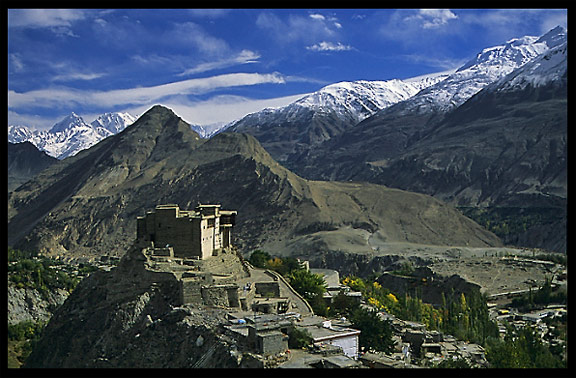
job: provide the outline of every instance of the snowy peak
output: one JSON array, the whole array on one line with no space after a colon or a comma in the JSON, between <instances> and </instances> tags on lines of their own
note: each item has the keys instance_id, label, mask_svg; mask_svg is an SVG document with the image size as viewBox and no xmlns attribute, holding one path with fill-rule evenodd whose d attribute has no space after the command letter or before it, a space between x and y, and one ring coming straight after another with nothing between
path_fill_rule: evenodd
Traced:
<instances>
[{"instance_id":1,"label":"snowy peak","mask_svg":"<svg viewBox=\"0 0 576 378\"><path fill-rule=\"evenodd\" d=\"M81 127L81 128L90 126L84 122L83 118L79 116L73 112L62 120L56 123L50 130L51 133L55 133L64 131L70 129Z\"/></svg>"},{"instance_id":2,"label":"snowy peak","mask_svg":"<svg viewBox=\"0 0 576 378\"><path fill-rule=\"evenodd\" d=\"M557 27L540 37L527 36L510 40L504 44L484 49L474 58L444 80L423 90L408 101L398 104L403 110L398 114L416 112L424 113L432 111L445 112L459 106L488 85L504 77L549 50L551 46L558 45L567 40L566 32L562 27Z\"/></svg>"},{"instance_id":3,"label":"snowy peak","mask_svg":"<svg viewBox=\"0 0 576 378\"><path fill-rule=\"evenodd\" d=\"M344 82L336 83L325 87L295 102L295 106L301 106L314 109L328 108L340 114L348 114L360 120L374 113L379 110L406 99L412 96L418 91L414 86L399 80L392 80L388 81L366 81Z\"/></svg>"},{"instance_id":4,"label":"snowy peak","mask_svg":"<svg viewBox=\"0 0 576 378\"><path fill-rule=\"evenodd\" d=\"M95 120L91 124L94 128L101 127L109 131L114 134L118 133L125 129L128 126L135 122L136 118L129 114L125 113L116 112L114 113L106 113L101 115Z\"/></svg>"},{"instance_id":5,"label":"snowy peak","mask_svg":"<svg viewBox=\"0 0 576 378\"><path fill-rule=\"evenodd\" d=\"M220 128L218 132L229 129L241 131L234 126L240 125L244 127L281 114L299 115L302 110L309 110L321 113L334 113L343 119L356 123L387 107L410 98L423 89L445 79L449 75L441 73L403 80L396 79L385 81L366 81L362 80L350 82L339 82L324 87L317 91L307 95L288 105L280 108L267 108L255 113L250 114L240 120L236 120ZM212 135L218 133L213 131Z\"/></svg>"},{"instance_id":6,"label":"snowy peak","mask_svg":"<svg viewBox=\"0 0 576 378\"><path fill-rule=\"evenodd\" d=\"M567 59L568 51L567 40L561 44L557 45L527 64L503 78L494 83L492 87L496 88L498 92L516 90L522 90L528 86L539 87L555 82L559 82L567 77Z\"/></svg>"},{"instance_id":7,"label":"snowy peak","mask_svg":"<svg viewBox=\"0 0 576 378\"><path fill-rule=\"evenodd\" d=\"M549 48L553 48L557 46L566 42L567 40L567 30L561 26L557 26L539 38L537 42L540 43L545 43Z\"/></svg>"},{"instance_id":8,"label":"snowy peak","mask_svg":"<svg viewBox=\"0 0 576 378\"><path fill-rule=\"evenodd\" d=\"M8 142L17 143L28 141L35 145L38 149L47 153L49 155L61 159L74 155L80 151L89 148L104 139L121 131L134 122L136 118L127 113L106 113L98 117L95 121L90 124L86 123L83 118L74 113L72 113L63 119L55 124L50 130L37 131L24 126L9 126L8 131Z\"/></svg>"},{"instance_id":9,"label":"snowy peak","mask_svg":"<svg viewBox=\"0 0 576 378\"><path fill-rule=\"evenodd\" d=\"M35 135L35 131L32 130L25 126L21 125L12 125L8 127L8 136L9 142L14 143L21 143L29 140Z\"/></svg>"},{"instance_id":10,"label":"snowy peak","mask_svg":"<svg viewBox=\"0 0 576 378\"><path fill-rule=\"evenodd\" d=\"M521 66L549 48L545 42L537 42L539 37L527 36L520 38L512 39L505 44L484 49L473 59L457 70L459 72L470 69L477 69L485 67L502 66L505 70L508 66L513 68Z\"/></svg>"}]
</instances>

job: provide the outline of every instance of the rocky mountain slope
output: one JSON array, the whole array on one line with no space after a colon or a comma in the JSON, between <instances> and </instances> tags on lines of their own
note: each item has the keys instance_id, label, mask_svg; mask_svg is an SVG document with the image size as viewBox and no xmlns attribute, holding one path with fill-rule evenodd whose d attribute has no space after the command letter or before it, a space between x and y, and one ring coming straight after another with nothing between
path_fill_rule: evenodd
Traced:
<instances>
[{"instance_id":1,"label":"rocky mountain slope","mask_svg":"<svg viewBox=\"0 0 576 378\"><path fill-rule=\"evenodd\" d=\"M565 214L566 184L567 91L567 38L565 29L556 28L539 38L528 38L512 41L498 48L486 49L474 60L443 81L427 88L411 98L381 111L352 128L306 152L291 156L289 166L304 177L320 179L368 181L431 195L459 206L476 207L514 207L517 219L524 217L523 209L543 209L543 214L535 214L541 231L525 226L506 242L565 251L565 229L562 224L543 215L556 209ZM467 92L451 91L472 80L478 84L476 94L465 100L441 94L452 93L460 95ZM517 69L502 70L502 75L494 75L496 69L504 65L505 60L509 68L521 64ZM491 74L478 76L489 80L475 81L477 72ZM552 236L551 229L560 229ZM539 56L532 55L543 50Z\"/></svg>"},{"instance_id":2,"label":"rocky mountain slope","mask_svg":"<svg viewBox=\"0 0 576 378\"><path fill-rule=\"evenodd\" d=\"M9 244L22 249L29 249L51 254L121 255L134 239L136 217L160 203L176 203L185 209L192 208L198 203L221 203L224 208L237 210L236 242L246 254L256 247L267 248L277 253L291 253L298 249L331 248L370 251L370 236L377 236L380 240L430 244L484 246L500 245L499 239L449 206L428 196L371 184L307 181L292 173L273 160L256 139L246 134L224 133L204 141L170 110L156 105L124 131L44 171L9 196Z\"/></svg>"},{"instance_id":3,"label":"rocky mountain slope","mask_svg":"<svg viewBox=\"0 0 576 378\"><path fill-rule=\"evenodd\" d=\"M136 120L134 117L127 113L106 113L100 116L90 124L86 123L83 118L73 113L63 119L55 124L50 130L44 131L33 130L25 126L9 126L8 131L8 138L9 142L16 143L27 141L32 143L40 150L45 152L49 155L59 159L63 159L76 154L80 151L89 148L103 139L115 134L121 131Z\"/></svg>"},{"instance_id":4,"label":"rocky mountain slope","mask_svg":"<svg viewBox=\"0 0 576 378\"><path fill-rule=\"evenodd\" d=\"M382 110L339 135L309 150L290 157L288 166L296 172L310 178L344 180L351 179L366 167L366 163L380 162L397 157L418 140L435 128L447 113L457 108L488 85L504 77L523 65L567 39L566 32L563 28L555 28L541 37L526 37L509 41L503 45L485 49L447 78L424 89L412 97Z\"/></svg>"},{"instance_id":5,"label":"rocky mountain slope","mask_svg":"<svg viewBox=\"0 0 576 378\"><path fill-rule=\"evenodd\" d=\"M44 336L26 361L25 367L32 368L79 368L83 367L100 368L147 368L238 367L239 362L232 350L233 341L223 335L219 324L225 322L225 312L174 306L180 302L178 282L171 273L151 272L144 269L144 256L139 256L140 248L130 250L117 267L109 272L97 270L81 282L54 315L44 331Z\"/></svg>"},{"instance_id":6,"label":"rocky mountain slope","mask_svg":"<svg viewBox=\"0 0 576 378\"><path fill-rule=\"evenodd\" d=\"M45 153L38 150L34 145L29 142L26 142L14 144L9 142L7 151L8 175L8 191L12 191L25 182L32 178L38 173L49 166L57 162L57 159L51 157Z\"/></svg>"},{"instance_id":7,"label":"rocky mountain slope","mask_svg":"<svg viewBox=\"0 0 576 378\"><path fill-rule=\"evenodd\" d=\"M494 84L486 88L450 114L427 135L409 147L398 157L374 163L366 178L371 181L392 184L397 187L429 194L447 201L465 206L502 207L523 209L538 208L547 213L553 208L558 216L543 219L540 232L529 227L509 242L561 251L565 250L567 179L567 44L555 48Z\"/></svg>"},{"instance_id":8,"label":"rocky mountain slope","mask_svg":"<svg viewBox=\"0 0 576 378\"><path fill-rule=\"evenodd\" d=\"M19 288L13 285L8 285L7 304L8 324L15 324L24 321L30 320L47 322L51 317L56 309L61 306L69 295L69 292L63 289L56 289L43 296L37 289L25 288Z\"/></svg>"}]
</instances>

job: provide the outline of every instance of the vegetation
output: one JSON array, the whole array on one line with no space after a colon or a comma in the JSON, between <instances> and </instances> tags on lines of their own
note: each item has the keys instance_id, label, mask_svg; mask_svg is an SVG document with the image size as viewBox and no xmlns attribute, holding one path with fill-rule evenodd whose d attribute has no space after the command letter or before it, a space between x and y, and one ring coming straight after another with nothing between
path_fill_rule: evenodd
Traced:
<instances>
[{"instance_id":1,"label":"vegetation","mask_svg":"<svg viewBox=\"0 0 576 378\"><path fill-rule=\"evenodd\" d=\"M248 259L249 263L258 268L274 270L282 275L287 277L292 271L302 269L297 259L289 257L279 258L281 257L273 257L267 252L260 250L255 250Z\"/></svg>"},{"instance_id":2,"label":"vegetation","mask_svg":"<svg viewBox=\"0 0 576 378\"><path fill-rule=\"evenodd\" d=\"M368 310L357 306L349 315L349 319L353 327L361 331L359 338L360 347L370 350L381 351L387 353L393 352L395 343L392 338L392 327L390 321L381 319L377 310Z\"/></svg>"},{"instance_id":3,"label":"vegetation","mask_svg":"<svg viewBox=\"0 0 576 378\"><path fill-rule=\"evenodd\" d=\"M552 223L566 216L556 208L530 208L508 207L493 207L489 208L467 207L460 207L459 210L466 216L472 219L477 223L497 235L498 237L505 238L510 235L515 235L525 232L532 227L545 224Z\"/></svg>"},{"instance_id":4,"label":"vegetation","mask_svg":"<svg viewBox=\"0 0 576 378\"><path fill-rule=\"evenodd\" d=\"M46 300L49 294L57 289L63 289L71 292L81 280L81 276L86 275L98 269L97 267L87 264L81 264L77 267L71 267L56 260L44 257L39 257L36 252L23 251L8 248L8 282L18 288L36 289ZM13 368L19 368L24 362L41 336L45 326L45 322L24 321L16 324L8 325L8 367Z\"/></svg>"},{"instance_id":5,"label":"vegetation","mask_svg":"<svg viewBox=\"0 0 576 378\"><path fill-rule=\"evenodd\" d=\"M560 290L556 291L552 288L551 279L547 278L546 279L542 286L538 288L535 292L530 291L522 296L513 298L511 305L516 308L522 311L529 311L535 308L548 305L552 303L566 304L567 299L565 291Z\"/></svg>"},{"instance_id":6,"label":"vegetation","mask_svg":"<svg viewBox=\"0 0 576 378\"><path fill-rule=\"evenodd\" d=\"M422 322L428 329L437 330L450 334L460 339L483 344L488 337L498 336L498 329L496 324L490 320L485 297L479 292L471 292L467 296L463 293L458 296L452 292L447 298L443 293L443 302L441 308L435 308L431 304L423 303L421 299L407 294L398 297L382 286L377 282L368 283L360 278L356 277L345 277L342 282L353 290L361 292L367 303L379 310L383 310L403 320Z\"/></svg>"},{"instance_id":7,"label":"vegetation","mask_svg":"<svg viewBox=\"0 0 576 378\"><path fill-rule=\"evenodd\" d=\"M519 329L509 326L504 339L494 338L489 339L486 348L486 356L488 360L493 368L559 368L566 367L566 363L559 357L553 354L548 347L544 344L534 328L530 327L523 327Z\"/></svg>"},{"instance_id":8,"label":"vegetation","mask_svg":"<svg viewBox=\"0 0 576 378\"><path fill-rule=\"evenodd\" d=\"M367 304L372 305L372 310L362 307L350 297L341 292L333 298L331 305L327 307L321 299L325 289L322 277L300 268L287 269L292 264L283 259L275 258L263 251L255 251L249 260L253 265L278 270L289 271L287 277L294 288L309 301L317 314L331 317L346 316L356 329L362 331L359 338L360 346L370 350L390 352L394 349L391 323L381 319L378 312L385 311L400 319L421 322L429 329L438 330L454 337L483 345L486 350L486 357L492 368L540 368L565 367L566 363L559 357L560 353L553 353L553 347L546 346L533 328L529 327L517 329L510 326L504 339L500 338L497 324L490 320L486 298L479 290L457 294L453 291L448 294L442 293L442 305L435 309L431 304L423 303L420 298L407 295L397 296L376 282L353 276L345 277L341 282L355 291L361 292ZM551 283L548 279L538 291L522 299L535 304L546 304L557 301L566 301L565 293L553 293ZM447 360L435 366L439 368L470 368L469 364L464 360ZM307 345L309 341L304 334L294 336L293 345ZM409 275L414 270L411 266L405 265L396 274Z\"/></svg>"},{"instance_id":9,"label":"vegetation","mask_svg":"<svg viewBox=\"0 0 576 378\"><path fill-rule=\"evenodd\" d=\"M44 322L25 321L12 325L8 324L8 368L19 368L25 361L42 335L45 326Z\"/></svg>"},{"instance_id":10,"label":"vegetation","mask_svg":"<svg viewBox=\"0 0 576 378\"><path fill-rule=\"evenodd\" d=\"M8 263L18 261L24 259L30 259L38 256L37 252L33 251L23 251L15 249L8 247L7 255L8 257Z\"/></svg>"},{"instance_id":11,"label":"vegetation","mask_svg":"<svg viewBox=\"0 0 576 378\"><path fill-rule=\"evenodd\" d=\"M321 315L326 315L328 309L323 299L323 295L326 291L326 286L323 277L320 275L312 273L303 268L295 258L287 257L281 258L272 256L267 252L260 250L255 250L251 255L248 260L253 266L260 268L274 270L286 278L294 289L307 300L312 307L315 313Z\"/></svg>"},{"instance_id":12,"label":"vegetation","mask_svg":"<svg viewBox=\"0 0 576 378\"><path fill-rule=\"evenodd\" d=\"M321 275L312 273L304 269L297 269L292 271L287 277L291 286L308 301L315 313L321 315L326 315L327 311L327 307L323 298L323 295L326 291L326 285L322 276Z\"/></svg>"},{"instance_id":13,"label":"vegetation","mask_svg":"<svg viewBox=\"0 0 576 378\"><path fill-rule=\"evenodd\" d=\"M18 288L25 288L36 289L44 296L56 289L62 289L72 292L83 276L98 270L98 268L90 264L81 264L76 267L69 266L59 261L46 257L38 257L37 253L33 252L26 252L9 248L8 251L8 280Z\"/></svg>"},{"instance_id":14,"label":"vegetation","mask_svg":"<svg viewBox=\"0 0 576 378\"><path fill-rule=\"evenodd\" d=\"M304 348L312 344L313 340L312 336L305 330L296 328L297 327L293 327L290 331L289 339L288 340L288 344L289 348L295 349L295 348L299 349Z\"/></svg>"},{"instance_id":15,"label":"vegetation","mask_svg":"<svg viewBox=\"0 0 576 378\"><path fill-rule=\"evenodd\" d=\"M42 295L46 295L51 291L58 288L67 290L70 292L75 288L79 281L79 278L64 271L63 270L53 268L59 264L53 260L47 258L39 259L29 259L25 258L10 263L8 267L9 281L19 288L29 288L38 290Z\"/></svg>"}]
</instances>

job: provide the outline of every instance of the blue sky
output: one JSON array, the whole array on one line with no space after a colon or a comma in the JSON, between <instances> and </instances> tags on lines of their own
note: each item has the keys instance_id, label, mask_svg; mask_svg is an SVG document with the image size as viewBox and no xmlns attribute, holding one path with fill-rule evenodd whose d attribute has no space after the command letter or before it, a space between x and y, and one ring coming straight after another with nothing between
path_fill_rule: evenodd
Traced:
<instances>
[{"instance_id":1,"label":"blue sky","mask_svg":"<svg viewBox=\"0 0 576 378\"><path fill-rule=\"evenodd\" d=\"M285 105L328 84L341 81L402 79L457 68L484 48L504 43L509 39L529 35L539 36L557 25L567 26L567 10L550 9L252 9L211 10L207 9L67 9L9 9L8 17L8 123L46 129L71 112L81 115L88 122L106 111L126 111L138 116L155 104L165 104L190 123L201 124L230 121L265 107Z\"/></svg>"}]
</instances>

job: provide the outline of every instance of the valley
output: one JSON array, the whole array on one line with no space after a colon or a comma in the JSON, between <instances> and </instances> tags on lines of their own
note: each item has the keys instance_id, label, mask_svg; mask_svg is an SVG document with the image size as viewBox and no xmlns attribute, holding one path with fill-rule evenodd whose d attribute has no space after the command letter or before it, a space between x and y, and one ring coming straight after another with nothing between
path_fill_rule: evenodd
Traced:
<instances>
[{"instance_id":1,"label":"valley","mask_svg":"<svg viewBox=\"0 0 576 378\"><path fill-rule=\"evenodd\" d=\"M439 307L443 293L472 287L501 311L535 308L533 293L548 285L565 296L567 285L567 30L557 27L539 37L523 37L484 50L457 70L419 80L362 81L334 83L289 105L247 115L203 138L192 126L166 105L153 105L137 119L126 113L107 113L89 125L74 113L55 125L49 132L33 132L24 127L9 126L9 143L8 176L8 246L37 259L10 263L14 269L30 266L25 278L42 288L40 266L48 269L45 278L60 273L52 262L70 262L93 269L74 289L45 304L19 274L11 272L11 321L56 319L45 328L48 335L59 338L56 351L44 337L29 366L104 367L130 366L136 360L144 366L216 367L221 360L226 367L265 365L266 357L252 357L254 344L263 356L267 346L284 354L285 324L270 329L258 324L256 312L276 312L312 316L311 305L288 284L291 279L245 263L256 250L297 264L301 268L336 270L340 277L358 277L376 287L386 281L403 295L413 289L420 307ZM204 230L226 228L226 247L221 242L223 232L209 238L219 246L193 256L173 254L184 237L205 245ZM177 233L164 221L146 220L149 214L168 209L181 221ZM228 208L226 223L203 209ZM67 336L82 353L72 356ZM428 288L426 304L417 294ZM241 328L253 311L253 324ZM178 334L176 345L163 342ZM168 240L154 244L164 231ZM191 359L178 349L185 344ZM183 228L197 221L198 230ZM365 297L362 306L374 306ZM87 332L76 338L77 329Z\"/></svg>"}]
</instances>

